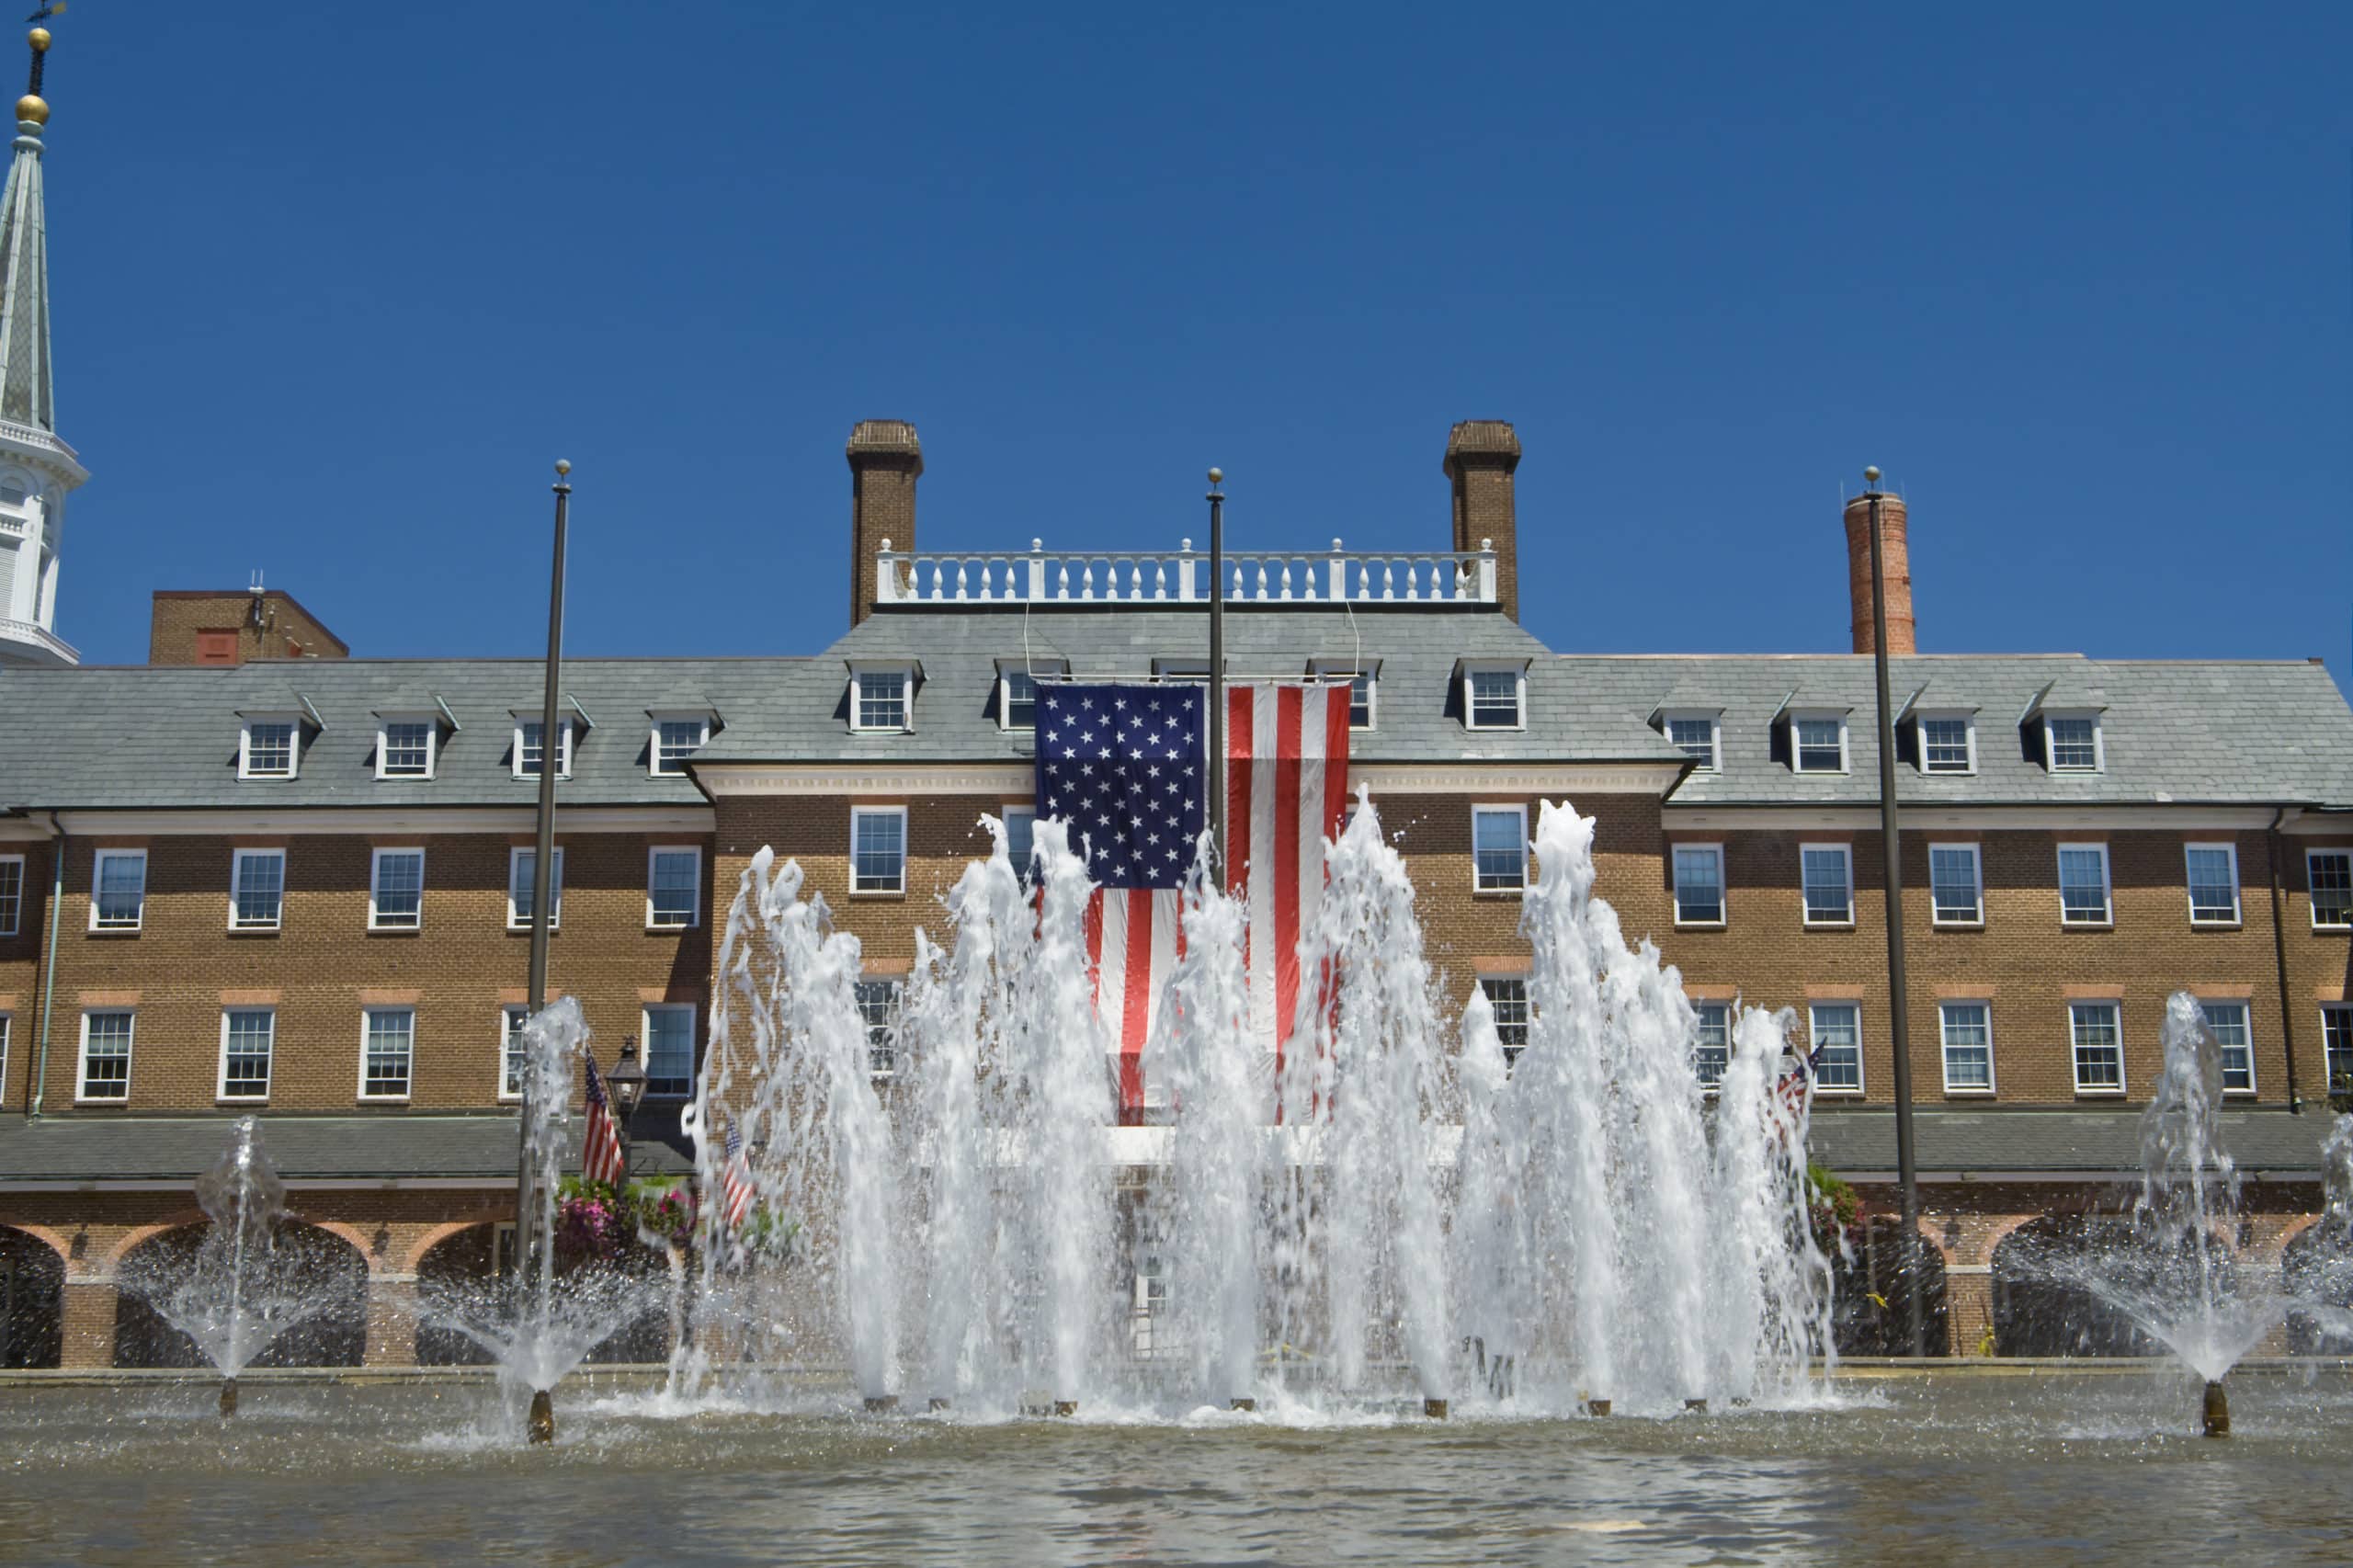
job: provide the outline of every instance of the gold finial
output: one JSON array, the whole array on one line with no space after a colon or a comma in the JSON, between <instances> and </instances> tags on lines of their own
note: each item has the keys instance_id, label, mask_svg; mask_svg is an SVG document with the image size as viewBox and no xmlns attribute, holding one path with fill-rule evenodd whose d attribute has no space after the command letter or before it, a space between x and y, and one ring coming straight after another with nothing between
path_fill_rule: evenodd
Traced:
<instances>
[{"instance_id":1,"label":"gold finial","mask_svg":"<svg viewBox=\"0 0 2353 1568\"><path fill-rule=\"evenodd\" d=\"M46 28L35 27L28 33L28 40L34 52L45 52L51 45L51 36Z\"/></svg>"},{"instance_id":2,"label":"gold finial","mask_svg":"<svg viewBox=\"0 0 2353 1568\"><path fill-rule=\"evenodd\" d=\"M50 110L46 101L40 97L28 94L19 98L16 106L16 118L20 122L30 122L36 124L45 124L49 118Z\"/></svg>"}]
</instances>

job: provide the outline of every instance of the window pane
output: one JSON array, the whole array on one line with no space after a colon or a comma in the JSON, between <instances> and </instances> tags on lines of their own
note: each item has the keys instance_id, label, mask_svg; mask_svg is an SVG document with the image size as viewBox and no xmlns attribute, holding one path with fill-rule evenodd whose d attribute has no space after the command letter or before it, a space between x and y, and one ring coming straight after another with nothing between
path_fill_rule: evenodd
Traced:
<instances>
[{"instance_id":1,"label":"window pane","mask_svg":"<svg viewBox=\"0 0 2353 1568\"><path fill-rule=\"evenodd\" d=\"M2188 875L2192 918L2199 921L2234 922L2240 918L2234 852L2226 847L2191 846L2187 851Z\"/></svg>"},{"instance_id":2,"label":"window pane","mask_svg":"<svg viewBox=\"0 0 2353 1568\"><path fill-rule=\"evenodd\" d=\"M1478 983L1491 1006L1497 1034L1508 1067L1527 1046L1530 1017L1525 980L1518 977L1482 977Z\"/></svg>"},{"instance_id":3,"label":"window pane","mask_svg":"<svg viewBox=\"0 0 2353 1568\"><path fill-rule=\"evenodd\" d=\"M1698 1024L1693 1062L1696 1074L1702 1085L1711 1087L1719 1085L1728 1066L1731 1040L1730 1006L1722 1002L1699 1002L1695 1004Z\"/></svg>"},{"instance_id":4,"label":"window pane","mask_svg":"<svg viewBox=\"0 0 2353 1568\"><path fill-rule=\"evenodd\" d=\"M2104 924L2109 919L2105 851L2099 847L2063 848L2058 852L2063 922L2075 924Z\"/></svg>"},{"instance_id":5,"label":"window pane","mask_svg":"<svg viewBox=\"0 0 2353 1568\"><path fill-rule=\"evenodd\" d=\"M2070 1008L2076 1088L2094 1090L2120 1089L2123 1084L2117 1005L2110 1003L2075 1003Z\"/></svg>"},{"instance_id":6,"label":"window pane","mask_svg":"<svg viewBox=\"0 0 2353 1568\"><path fill-rule=\"evenodd\" d=\"M253 775L286 775L292 771L294 725L290 722L252 722L248 727L247 772Z\"/></svg>"},{"instance_id":7,"label":"window pane","mask_svg":"<svg viewBox=\"0 0 2353 1568\"><path fill-rule=\"evenodd\" d=\"M1005 814L1008 857L1017 875L1026 881L1033 876L1035 812L1030 810L1008 809Z\"/></svg>"},{"instance_id":8,"label":"window pane","mask_svg":"<svg viewBox=\"0 0 2353 1568\"><path fill-rule=\"evenodd\" d=\"M234 886L233 890L233 924L240 928L273 928L280 924L285 861L283 854L239 853L234 859Z\"/></svg>"},{"instance_id":9,"label":"window pane","mask_svg":"<svg viewBox=\"0 0 2353 1568\"><path fill-rule=\"evenodd\" d=\"M529 1016L526 1006L511 1005L503 1009L503 1033L501 1094L507 1098L519 1097L522 1092L525 1061L523 1028Z\"/></svg>"},{"instance_id":10,"label":"window pane","mask_svg":"<svg viewBox=\"0 0 2353 1568\"><path fill-rule=\"evenodd\" d=\"M1515 728L1519 722L1518 692L1518 673L1511 670L1474 671L1469 675L1471 697L1470 720L1472 728Z\"/></svg>"},{"instance_id":11,"label":"window pane","mask_svg":"<svg viewBox=\"0 0 2353 1568\"><path fill-rule=\"evenodd\" d=\"M1524 887L1525 847L1521 815L1516 811L1479 811L1474 812L1474 861L1477 888L1483 890L1509 890Z\"/></svg>"},{"instance_id":12,"label":"window pane","mask_svg":"<svg viewBox=\"0 0 2353 1568\"><path fill-rule=\"evenodd\" d=\"M16 935L21 920L24 865L22 858L0 858L0 935Z\"/></svg>"},{"instance_id":13,"label":"window pane","mask_svg":"<svg viewBox=\"0 0 2353 1568\"><path fill-rule=\"evenodd\" d=\"M382 771L387 776L425 776L429 770L433 725L427 722L393 722L384 725Z\"/></svg>"},{"instance_id":14,"label":"window pane","mask_svg":"<svg viewBox=\"0 0 2353 1568\"><path fill-rule=\"evenodd\" d=\"M2207 1001L2200 1004L2220 1048L2225 1092L2252 1092L2255 1087L2247 1005L2243 1002Z\"/></svg>"},{"instance_id":15,"label":"window pane","mask_svg":"<svg viewBox=\"0 0 2353 1568\"><path fill-rule=\"evenodd\" d=\"M661 720L656 727L654 771L665 774L683 774L685 761L698 750L705 740L705 722L699 719Z\"/></svg>"},{"instance_id":16,"label":"window pane","mask_svg":"<svg viewBox=\"0 0 2353 1568\"><path fill-rule=\"evenodd\" d=\"M1931 884L1935 921L1949 923L1976 923L1983 917L1977 854L1967 847L1930 847Z\"/></svg>"},{"instance_id":17,"label":"window pane","mask_svg":"<svg viewBox=\"0 0 2353 1568\"><path fill-rule=\"evenodd\" d=\"M98 858L97 905L97 924L100 928L139 926L143 902L144 854L101 853Z\"/></svg>"},{"instance_id":18,"label":"window pane","mask_svg":"<svg viewBox=\"0 0 2353 1568\"><path fill-rule=\"evenodd\" d=\"M2353 1006L2331 1006L2323 1008L2325 1058L2331 1090L2336 1091L2343 1079L2347 1087L2353 1087Z\"/></svg>"},{"instance_id":19,"label":"window pane","mask_svg":"<svg viewBox=\"0 0 2353 1568\"><path fill-rule=\"evenodd\" d=\"M542 723L537 720L522 722L517 749L518 771L527 776L535 776L540 772L543 757ZM568 773L570 720L559 721L557 770L560 778Z\"/></svg>"},{"instance_id":20,"label":"window pane","mask_svg":"<svg viewBox=\"0 0 2353 1568\"><path fill-rule=\"evenodd\" d=\"M367 1029L363 1061L362 1097L404 1097L410 1093L410 1074L414 1035L414 1011L409 1009L370 1009L367 1014Z\"/></svg>"},{"instance_id":21,"label":"window pane","mask_svg":"<svg viewBox=\"0 0 2353 1568\"><path fill-rule=\"evenodd\" d=\"M85 1046L81 1097L87 1099L126 1099L132 1044L133 1015L125 1011L85 1014Z\"/></svg>"},{"instance_id":22,"label":"window pane","mask_svg":"<svg viewBox=\"0 0 2353 1568\"><path fill-rule=\"evenodd\" d=\"M2353 852L2312 853L2308 858L2308 877L2314 925L2333 926L2353 925Z\"/></svg>"},{"instance_id":23,"label":"window pane","mask_svg":"<svg viewBox=\"0 0 2353 1568\"><path fill-rule=\"evenodd\" d=\"M646 1008L647 1042L644 1057L648 1096L680 1097L691 1093L696 1009L684 1006L664 1006Z\"/></svg>"},{"instance_id":24,"label":"window pane","mask_svg":"<svg viewBox=\"0 0 2353 1568\"><path fill-rule=\"evenodd\" d=\"M649 924L657 926L691 926L699 918L699 855L692 849L655 851L652 857Z\"/></svg>"},{"instance_id":25,"label":"window pane","mask_svg":"<svg viewBox=\"0 0 2353 1568\"><path fill-rule=\"evenodd\" d=\"M895 979L859 980L855 986L856 1004L867 1028L870 1074L889 1076L895 1069L895 1036L899 984Z\"/></svg>"},{"instance_id":26,"label":"window pane","mask_svg":"<svg viewBox=\"0 0 2353 1568\"><path fill-rule=\"evenodd\" d=\"M1671 718L1667 722L1667 734L1671 742L1698 762L1701 769L1713 769L1716 766L1714 747L1714 721L1704 718Z\"/></svg>"},{"instance_id":27,"label":"window pane","mask_svg":"<svg viewBox=\"0 0 2353 1568\"><path fill-rule=\"evenodd\" d=\"M1838 772L1844 767L1842 739L1843 721L1833 719L1799 719L1793 722L1796 748L1796 767L1801 772Z\"/></svg>"},{"instance_id":28,"label":"window pane","mask_svg":"<svg viewBox=\"0 0 2353 1568\"><path fill-rule=\"evenodd\" d=\"M1956 1090L1991 1089L1990 1020L1986 1005L1972 1003L1946 1003L1940 1006L1946 1087Z\"/></svg>"},{"instance_id":29,"label":"window pane","mask_svg":"<svg viewBox=\"0 0 2353 1568\"><path fill-rule=\"evenodd\" d=\"M1927 719L1921 721L1920 732L1925 765L1929 772L1967 772L1969 768L1969 721L1965 719Z\"/></svg>"},{"instance_id":30,"label":"window pane","mask_svg":"<svg viewBox=\"0 0 2353 1568\"><path fill-rule=\"evenodd\" d=\"M2083 718L2055 719L2047 720L2051 755L2050 765L2054 771L2090 771L2097 767L2097 730L2096 721Z\"/></svg>"},{"instance_id":31,"label":"window pane","mask_svg":"<svg viewBox=\"0 0 2353 1568\"><path fill-rule=\"evenodd\" d=\"M275 1014L271 1009L233 1010L225 1015L224 1057L222 1091L223 1097L266 1097L268 1094Z\"/></svg>"},{"instance_id":32,"label":"window pane","mask_svg":"<svg viewBox=\"0 0 2353 1568\"><path fill-rule=\"evenodd\" d=\"M867 811L853 813L853 891L874 892L898 892L904 889L905 818L897 812Z\"/></svg>"},{"instance_id":33,"label":"window pane","mask_svg":"<svg viewBox=\"0 0 2353 1568\"><path fill-rule=\"evenodd\" d=\"M1854 1004L1820 1005L1812 1007L1813 1044L1815 1053L1813 1070L1818 1089L1860 1089L1860 1074L1859 1007Z\"/></svg>"},{"instance_id":34,"label":"window pane","mask_svg":"<svg viewBox=\"0 0 2353 1568\"><path fill-rule=\"evenodd\" d=\"M858 728L865 729L905 729L905 675L899 672L865 672L858 676Z\"/></svg>"},{"instance_id":35,"label":"window pane","mask_svg":"<svg viewBox=\"0 0 2353 1568\"><path fill-rule=\"evenodd\" d=\"M1373 723L1373 676L1369 674L1360 674L1352 678L1349 714L1349 723L1352 730L1370 730Z\"/></svg>"},{"instance_id":36,"label":"window pane","mask_svg":"<svg viewBox=\"0 0 2353 1568\"><path fill-rule=\"evenodd\" d=\"M1034 676L1025 672L1007 672L1004 677L1005 726L1009 729L1034 729L1036 721L1037 685Z\"/></svg>"},{"instance_id":37,"label":"window pane","mask_svg":"<svg viewBox=\"0 0 2353 1568\"><path fill-rule=\"evenodd\" d=\"M1841 848L1808 848L1802 851L1806 922L1841 924L1853 920L1847 853Z\"/></svg>"},{"instance_id":38,"label":"window pane","mask_svg":"<svg viewBox=\"0 0 2353 1568\"><path fill-rule=\"evenodd\" d=\"M1724 918L1721 854L1715 847L1677 847L1674 852L1674 870L1677 921L1689 923L1721 923Z\"/></svg>"},{"instance_id":39,"label":"window pane","mask_svg":"<svg viewBox=\"0 0 2353 1568\"><path fill-rule=\"evenodd\" d=\"M516 849L510 857L512 915L509 924L517 927L528 926L533 920L536 871L536 847ZM551 902L550 923L551 927L561 926L564 850L559 846L553 852L551 864Z\"/></svg>"},{"instance_id":40,"label":"window pane","mask_svg":"<svg viewBox=\"0 0 2353 1568\"><path fill-rule=\"evenodd\" d=\"M421 923L421 903L423 855L421 851L380 853L376 860L375 896L375 925L381 926L409 927Z\"/></svg>"}]
</instances>

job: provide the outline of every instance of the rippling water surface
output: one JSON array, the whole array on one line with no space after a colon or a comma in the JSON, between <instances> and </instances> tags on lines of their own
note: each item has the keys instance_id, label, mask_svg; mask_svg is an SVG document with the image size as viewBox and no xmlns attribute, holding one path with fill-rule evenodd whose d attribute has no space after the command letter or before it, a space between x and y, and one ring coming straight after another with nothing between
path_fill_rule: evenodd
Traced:
<instances>
[{"instance_id":1,"label":"rippling water surface","mask_svg":"<svg viewBox=\"0 0 2353 1568\"><path fill-rule=\"evenodd\" d=\"M1845 1382L1838 1409L1534 1422L1470 1412L1443 1426L1416 1418L1197 1415L1171 1423L1090 1411L1075 1421L979 1422L952 1417L865 1417L784 1395L681 1414L646 1394L565 1391L563 1439L551 1451L516 1447L517 1416L488 1386L246 1386L240 1417L224 1428L208 1390L188 1386L0 1391L0 1561L88 1563L859 1563L1483 1562L2339 1562L2353 1559L2353 1383L2290 1373L2234 1380L2234 1438L2214 1443L2194 1437L2198 1386L2180 1375L1941 1377Z\"/></svg>"}]
</instances>

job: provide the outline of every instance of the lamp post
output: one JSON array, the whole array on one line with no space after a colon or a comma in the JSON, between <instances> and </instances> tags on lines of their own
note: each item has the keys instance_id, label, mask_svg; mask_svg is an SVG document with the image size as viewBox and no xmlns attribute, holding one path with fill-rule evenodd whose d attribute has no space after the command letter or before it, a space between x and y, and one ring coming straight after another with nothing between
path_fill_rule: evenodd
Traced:
<instances>
[{"instance_id":1,"label":"lamp post","mask_svg":"<svg viewBox=\"0 0 2353 1568\"><path fill-rule=\"evenodd\" d=\"M631 1128L633 1117L647 1090L647 1075L640 1060L637 1038L632 1035L625 1036L620 1054L614 1067L606 1075L605 1084L618 1114L617 1124L621 1144L623 1182L628 1180L633 1152Z\"/></svg>"},{"instance_id":2,"label":"lamp post","mask_svg":"<svg viewBox=\"0 0 2353 1568\"><path fill-rule=\"evenodd\" d=\"M1866 467L1878 721L1877 726L1889 975L1896 1146L1899 1172L1901 1239L1898 1256L1904 1285L1909 1352L1915 1359L1926 1355L1920 1300L1917 1180L1915 1169L1898 812L1881 522L1880 469Z\"/></svg>"},{"instance_id":3,"label":"lamp post","mask_svg":"<svg viewBox=\"0 0 2353 1568\"><path fill-rule=\"evenodd\" d=\"M555 782L562 757L558 724L568 510L570 461L557 460L547 653L540 737L540 752L527 1002L529 1015L535 1017L545 1007L554 834ZM540 1238L536 1236L538 1207L530 1136L532 1112L530 1073L523 1074L518 1108L517 1209L516 1257L519 1267L529 1270Z\"/></svg>"}]
</instances>

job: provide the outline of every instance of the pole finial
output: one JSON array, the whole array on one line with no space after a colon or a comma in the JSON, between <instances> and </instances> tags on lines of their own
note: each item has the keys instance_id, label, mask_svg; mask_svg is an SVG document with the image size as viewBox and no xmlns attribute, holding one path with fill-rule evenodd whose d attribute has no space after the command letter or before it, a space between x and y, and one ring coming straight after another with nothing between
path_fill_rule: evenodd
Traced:
<instances>
[{"instance_id":1,"label":"pole finial","mask_svg":"<svg viewBox=\"0 0 2353 1568\"><path fill-rule=\"evenodd\" d=\"M1881 477L1881 470L1875 465L1867 465L1864 471L1864 477L1868 484L1876 485Z\"/></svg>"},{"instance_id":2,"label":"pole finial","mask_svg":"<svg viewBox=\"0 0 2353 1568\"><path fill-rule=\"evenodd\" d=\"M555 471L559 476L567 476L572 469L572 464L568 460L559 459L554 465Z\"/></svg>"},{"instance_id":3,"label":"pole finial","mask_svg":"<svg viewBox=\"0 0 2353 1568\"><path fill-rule=\"evenodd\" d=\"M1223 477L1222 469L1213 466L1208 470L1208 481L1213 485L1222 483Z\"/></svg>"}]
</instances>

